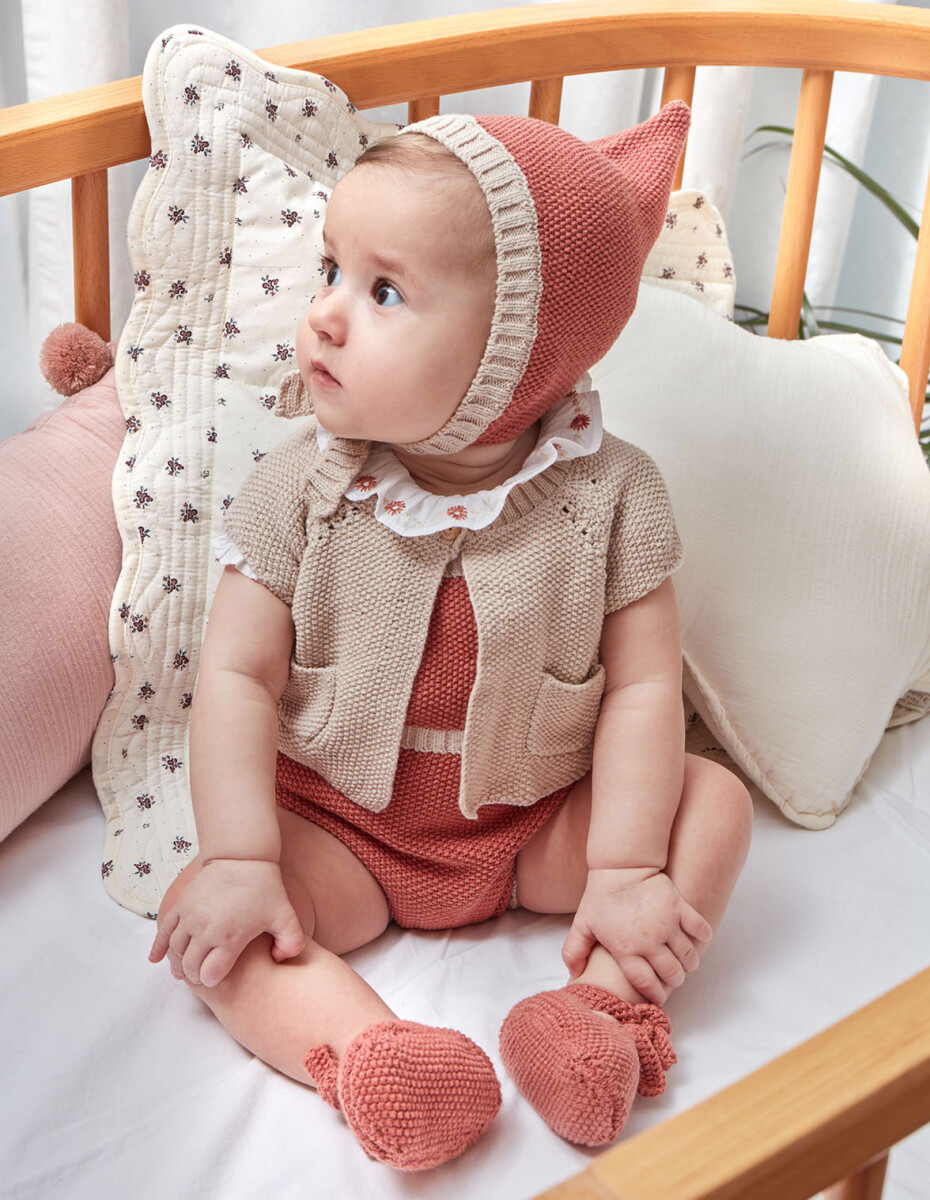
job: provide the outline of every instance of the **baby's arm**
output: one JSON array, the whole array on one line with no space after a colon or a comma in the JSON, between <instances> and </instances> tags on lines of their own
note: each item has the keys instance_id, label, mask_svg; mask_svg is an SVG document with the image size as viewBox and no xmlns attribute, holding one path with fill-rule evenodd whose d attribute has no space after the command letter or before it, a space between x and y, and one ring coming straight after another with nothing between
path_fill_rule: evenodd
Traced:
<instances>
[{"instance_id":1,"label":"baby's arm","mask_svg":"<svg viewBox=\"0 0 930 1200\"><path fill-rule=\"evenodd\" d=\"M595 738L592 772L592 805L587 847L588 883L562 955L573 977L581 972L594 944L603 944L641 993L658 995L657 976L671 987L682 982L685 971L696 969L699 961L691 939L708 940L713 933L708 923L683 899L666 873L671 829L680 801L684 775L684 727L681 697L681 653L677 603L670 578L645 596L608 615L604 622L600 654L607 676Z\"/></svg>"},{"instance_id":2,"label":"baby's arm","mask_svg":"<svg viewBox=\"0 0 930 1200\"><path fill-rule=\"evenodd\" d=\"M261 584L227 566L216 591L201 654L190 726L190 781L202 869L170 911L159 912L158 931L149 958L156 963L168 952L175 974L181 970L193 982L212 986L222 981L248 942L268 930L275 938L273 954L277 961L300 953L306 939L285 891L279 867L281 845L275 798L275 771L278 736L277 704L286 684L294 632L290 608Z\"/></svg>"}]
</instances>

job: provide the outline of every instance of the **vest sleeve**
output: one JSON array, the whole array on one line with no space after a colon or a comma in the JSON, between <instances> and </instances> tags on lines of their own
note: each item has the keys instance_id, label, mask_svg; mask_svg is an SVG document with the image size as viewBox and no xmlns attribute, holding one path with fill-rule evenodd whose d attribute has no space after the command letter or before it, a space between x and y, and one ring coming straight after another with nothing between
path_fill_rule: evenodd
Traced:
<instances>
[{"instance_id":1,"label":"vest sleeve","mask_svg":"<svg viewBox=\"0 0 930 1200\"><path fill-rule=\"evenodd\" d=\"M681 564L683 552L666 485L656 465L649 455L636 447L627 445L628 461L624 474L620 497L616 505L607 557L607 571L604 615L623 607L653 590Z\"/></svg>"},{"instance_id":2,"label":"vest sleeve","mask_svg":"<svg viewBox=\"0 0 930 1200\"><path fill-rule=\"evenodd\" d=\"M265 455L247 476L224 514L224 529L244 556L254 578L290 606L293 600L301 563L307 546L307 519L306 452L301 451L303 434L286 440Z\"/></svg>"}]
</instances>

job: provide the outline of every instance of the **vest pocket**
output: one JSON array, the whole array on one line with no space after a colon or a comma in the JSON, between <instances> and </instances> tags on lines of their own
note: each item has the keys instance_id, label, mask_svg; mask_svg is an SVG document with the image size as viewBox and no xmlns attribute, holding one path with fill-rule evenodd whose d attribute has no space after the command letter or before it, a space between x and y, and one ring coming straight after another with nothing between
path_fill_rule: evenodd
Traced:
<instances>
[{"instance_id":1,"label":"vest pocket","mask_svg":"<svg viewBox=\"0 0 930 1200\"><path fill-rule=\"evenodd\" d=\"M305 667L291 659L288 683L279 701L278 708L279 719L297 740L304 742L310 741L322 730L330 718L335 698L335 667Z\"/></svg>"},{"instance_id":2,"label":"vest pocket","mask_svg":"<svg viewBox=\"0 0 930 1200\"><path fill-rule=\"evenodd\" d=\"M592 675L580 684L565 682L545 671L537 695L527 737L527 748L534 755L548 756L585 750L592 745L606 681L606 671L602 663L598 663Z\"/></svg>"}]
</instances>

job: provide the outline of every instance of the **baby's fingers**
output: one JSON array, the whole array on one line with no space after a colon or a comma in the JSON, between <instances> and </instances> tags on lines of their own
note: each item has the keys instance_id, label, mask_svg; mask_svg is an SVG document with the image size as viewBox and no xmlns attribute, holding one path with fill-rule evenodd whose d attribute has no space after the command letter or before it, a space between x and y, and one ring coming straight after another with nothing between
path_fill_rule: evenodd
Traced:
<instances>
[{"instance_id":1,"label":"baby's fingers","mask_svg":"<svg viewBox=\"0 0 930 1200\"><path fill-rule=\"evenodd\" d=\"M169 940L179 921L179 917L176 907L164 917L159 919L157 932L148 957L150 962L157 963L163 959L168 949Z\"/></svg>"},{"instance_id":2,"label":"baby's fingers","mask_svg":"<svg viewBox=\"0 0 930 1200\"><path fill-rule=\"evenodd\" d=\"M201 985L210 988L215 987L225 979L237 960L242 947L214 947L206 955L201 963L199 976Z\"/></svg>"},{"instance_id":3,"label":"baby's fingers","mask_svg":"<svg viewBox=\"0 0 930 1200\"><path fill-rule=\"evenodd\" d=\"M686 934L679 930L668 938L668 947L680 963L685 972L691 973L700 966L700 957L691 940Z\"/></svg>"},{"instance_id":4,"label":"baby's fingers","mask_svg":"<svg viewBox=\"0 0 930 1200\"><path fill-rule=\"evenodd\" d=\"M683 931L691 937L703 942L709 942L713 935L713 930L710 924L691 906L683 901L681 909L680 924Z\"/></svg>"}]
</instances>

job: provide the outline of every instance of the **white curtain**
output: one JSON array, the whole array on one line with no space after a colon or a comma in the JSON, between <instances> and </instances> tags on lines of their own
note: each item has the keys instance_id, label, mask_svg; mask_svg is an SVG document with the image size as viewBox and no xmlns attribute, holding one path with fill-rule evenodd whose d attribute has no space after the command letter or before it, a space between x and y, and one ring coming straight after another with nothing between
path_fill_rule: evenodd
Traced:
<instances>
[{"instance_id":1,"label":"white curtain","mask_svg":"<svg viewBox=\"0 0 930 1200\"><path fill-rule=\"evenodd\" d=\"M5 0L0 7L0 103L15 104L140 73L149 44L169 25L186 21L212 28L251 48L443 15L512 6L504 0L345 0L279 0L272 6L248 0ZM768 310L788 164L788 139L770 135L749 136L759 124L794 126L800 72L718 67L698 70L683 187L700 189L717 205L727 226L738 282L737 303ZM10 436L61 401L38 373L38 353L42 340L55 325L73 319L69 183L64 182L0 202L0 437ZM916 244L884 210L833 163L823 168L806 288L812 305L866 308L904 319ZM841 73L835 79L826 143L876 177L919 219L930 158L926 84ZM659 71L589 75L565 80L561 124L589 141L643 119L659 106ZM114 337L118 334L133 295L123 232L132 195L143 168L136 163L110 171L112 310ZM526 112L528 84L445 98L442 111ZM374 119L405 120L404 106L372 112ZM747 158L747 150L769 142L780 143Z\"/></svg>"}]
</instances>

